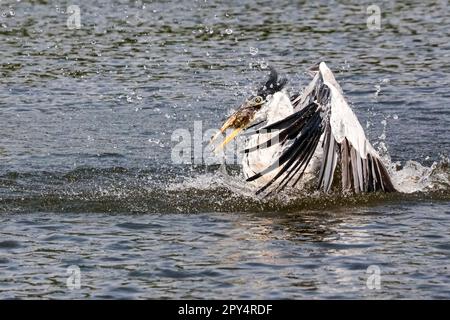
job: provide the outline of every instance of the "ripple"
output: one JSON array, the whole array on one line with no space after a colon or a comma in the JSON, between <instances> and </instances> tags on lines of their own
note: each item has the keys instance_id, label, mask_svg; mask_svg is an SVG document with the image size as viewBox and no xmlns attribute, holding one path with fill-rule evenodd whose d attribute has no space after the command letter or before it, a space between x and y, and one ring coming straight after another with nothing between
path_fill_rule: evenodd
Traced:
<instances>
[{"instance_id":1,"label":"ripple","mask_svg":"<svg viewBox=\"0 0 450 320\"><path fill-rule=\"evenodd\" d=\"M298 2L281 0L276 6L232 1L226 5L201 1L153 2L142 5L130 1L100 0L82 12L82 29L69 31L64 24L63 9L47 1L33 2L31 14L29 1L15 1L1 23L2 59L0 66L0 269L0 298L39 299L133 298L200 299L277 299L332 298L337 299L448 298L450 293L448 270L450 175L447 159L450 146L448 107L450 72L448 61L449 12L437 2L382 1L382 31L368 31L364 5L347 2L332 5L325 1ZM390 161L396 182L405 193L344 196L338 194L285 194L269 199L259 199L243 187L238 166L230 164L228 176L220 173L219 166L173 165L171 159L173 130L182 128L193 132L193 121L202 121L203 128L214 128L252 92L261 79L260 65L273 65L289 78L289 90L296 91L310 79L303 71L319 59L328 61L373 143ZM382 272L382 289L374 291L366 290L367 266L376 264ZM69 290L66 285L69 265L78 265L81 272L81 289Z\"/></svg>"},{"instance_id":2,"label":"ripple","mask_svg":"<svg viewBox=\"0 0 450 320\"><path fill-rule=\"evenodd\" d=\"M126 223L121 223L116 225L121 228L134 230L149 229L157 228L160 229L164 227L165 226L159 225L161 224L149 223L148 224L129 222L124 222Z\"/></svg>"},{"instance_id":3,"label":"ripple","mask_svg":"<svg viewBox=\"0 0 450 320\"><path fill-rule=\"evenodd\" d=\"M13 240L2 240L4 241L0 241L0 250L2 249L7 250L11 249L15 249L23 247L21 243L17 241Z\"/></svg>"}]
</instances>

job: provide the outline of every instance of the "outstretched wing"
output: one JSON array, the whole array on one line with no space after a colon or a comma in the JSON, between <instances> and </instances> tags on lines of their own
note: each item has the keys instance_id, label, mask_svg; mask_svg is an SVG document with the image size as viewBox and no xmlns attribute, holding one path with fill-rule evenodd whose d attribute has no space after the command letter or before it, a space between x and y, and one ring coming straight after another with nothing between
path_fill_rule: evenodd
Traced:
<instances>
[{"instance_id":1,"label":"outstretched wing","mask_svg":"<svg viewBox=\"0 0 450 320\"><path fill-rule=\"evenodd\" d=\"M342 93L342 90L336 81L331 71L324 62L320 64L320 72L325 85L330 89L330 103L331 109L329 122L331 130L330 134L338 149L340 157L340 163L342 174L342 186L344 190L348 190L353 189L356 193L363 192L379 191L392 192L396 191L388 172L377 153L372 146L366 137L363 129L356 116L347 103Z\"/></svg>"},{"instance_id":2,"label":"outstretched wing","mask_svg":"<svg viewBox=\"0 0 450 320\"><path fill-rule=\"evenodd\" d=\"M269 173L277 168L281 168L277 174L256 193L260 193L272 186L272 193L281 190L289 184L296 185L304 174L307 167L320 144L323 150L321 157L321 166L318 183L318 187L328 193L332 185L336 167L340 164L342 173L342 186L345 191L353 189L356 193L382 190L387 192L396 191L387 171L376 152L368 141L358 120L343 97L342 91L328 67L322 62L319 67L319 71L311 82L301 95L293 99L294 113L278 122L269 125L257 131L269 130L277 130L278 134L274 135L272 139L244 151L251 152L279 143L283 145L283 151L279 158L265 169L246 180L253 181Z\"/></svg>"}]
</instances>

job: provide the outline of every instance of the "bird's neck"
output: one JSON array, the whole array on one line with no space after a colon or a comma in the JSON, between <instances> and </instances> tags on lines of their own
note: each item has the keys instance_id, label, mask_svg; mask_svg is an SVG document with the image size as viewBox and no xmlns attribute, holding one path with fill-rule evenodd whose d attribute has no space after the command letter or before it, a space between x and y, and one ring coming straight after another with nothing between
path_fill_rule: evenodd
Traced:
<instances>
[{"instance_id":1,"label":"bird's neck","mask_svg":"<svg viewBox=\"0 0 450 320\"><path fill-rule=\"evenodd\" d=\"M284 90L275 93L272 98L268 106L267 119L268 124L276 122L284 118L289 115L293 113L293 107L291 103L290 99L286 91Z\"/></svg>"}]
</instances>

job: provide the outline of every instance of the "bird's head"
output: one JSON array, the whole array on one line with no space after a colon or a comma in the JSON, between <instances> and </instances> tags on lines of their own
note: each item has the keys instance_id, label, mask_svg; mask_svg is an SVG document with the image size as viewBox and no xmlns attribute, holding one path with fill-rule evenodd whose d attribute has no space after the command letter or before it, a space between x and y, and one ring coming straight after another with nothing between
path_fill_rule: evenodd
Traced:
<instances>
[{"instance_id":1,"label":"bird's head","mask_svg":"<svg viewBox=\"0 0 450 320\"><path fill-rule=\"evenodd\" d=\"M220 150L228 143L234 139L241 131L246 129L258 121L264 120L267 112L267 106L273 94L282 90L287 82L285 78L280 79L275 69L271 67L268 79L257 91L257 92L246 99L240 106L224 123L217 134L211 139L211 143L221 134L222 134L228 129L232 128L233 130L215 150L216 151Z\"/></svg>"}]
</instances>

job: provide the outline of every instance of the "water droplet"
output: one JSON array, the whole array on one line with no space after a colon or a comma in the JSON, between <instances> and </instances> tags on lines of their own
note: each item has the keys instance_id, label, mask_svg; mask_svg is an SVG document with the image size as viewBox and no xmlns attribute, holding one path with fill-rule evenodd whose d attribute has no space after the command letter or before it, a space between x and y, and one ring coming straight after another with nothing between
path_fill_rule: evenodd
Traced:
<instances>
[{"instance_id":1,"label":"water droplet","mask_svg":"<svg viewBox=\"0 0 450 320\"><path fill-rule=\"evenodd\" d=\"M375 85L376 93L375 91L375 96L378 96L381 91L381 86L379 85Z\"/></svg>"},{"instance_id":2,"label":"water droplet","mask_svg":"<svg viewBox=\"0 0 450 320\"><path fill-rule=\"evenodd\" d=\"M258 54L258 50L259 52L258 48L252 47L251 48L250 46L249 51L251 55L255 55Z\"/></svg>"},{"instance_id":3,"label":"water droplet","mask_svg":"<svg viewBox=\"0 0 450 320\"><path fill-rule=\"evenodd\" d=\"M393 117L394 120L398 120L398 115L394 114Z\"/></svg>"},{"instance_id":4,"label":"water droplet","mask_svg":"<svg viewBox=\"0 0 450 320\"><path fill-rule=\"evenodd\" d=\"M226 29L225 32L226 34L231 35L233 32L233 30L231 29Z\"/></svg>"}]
</instances>

